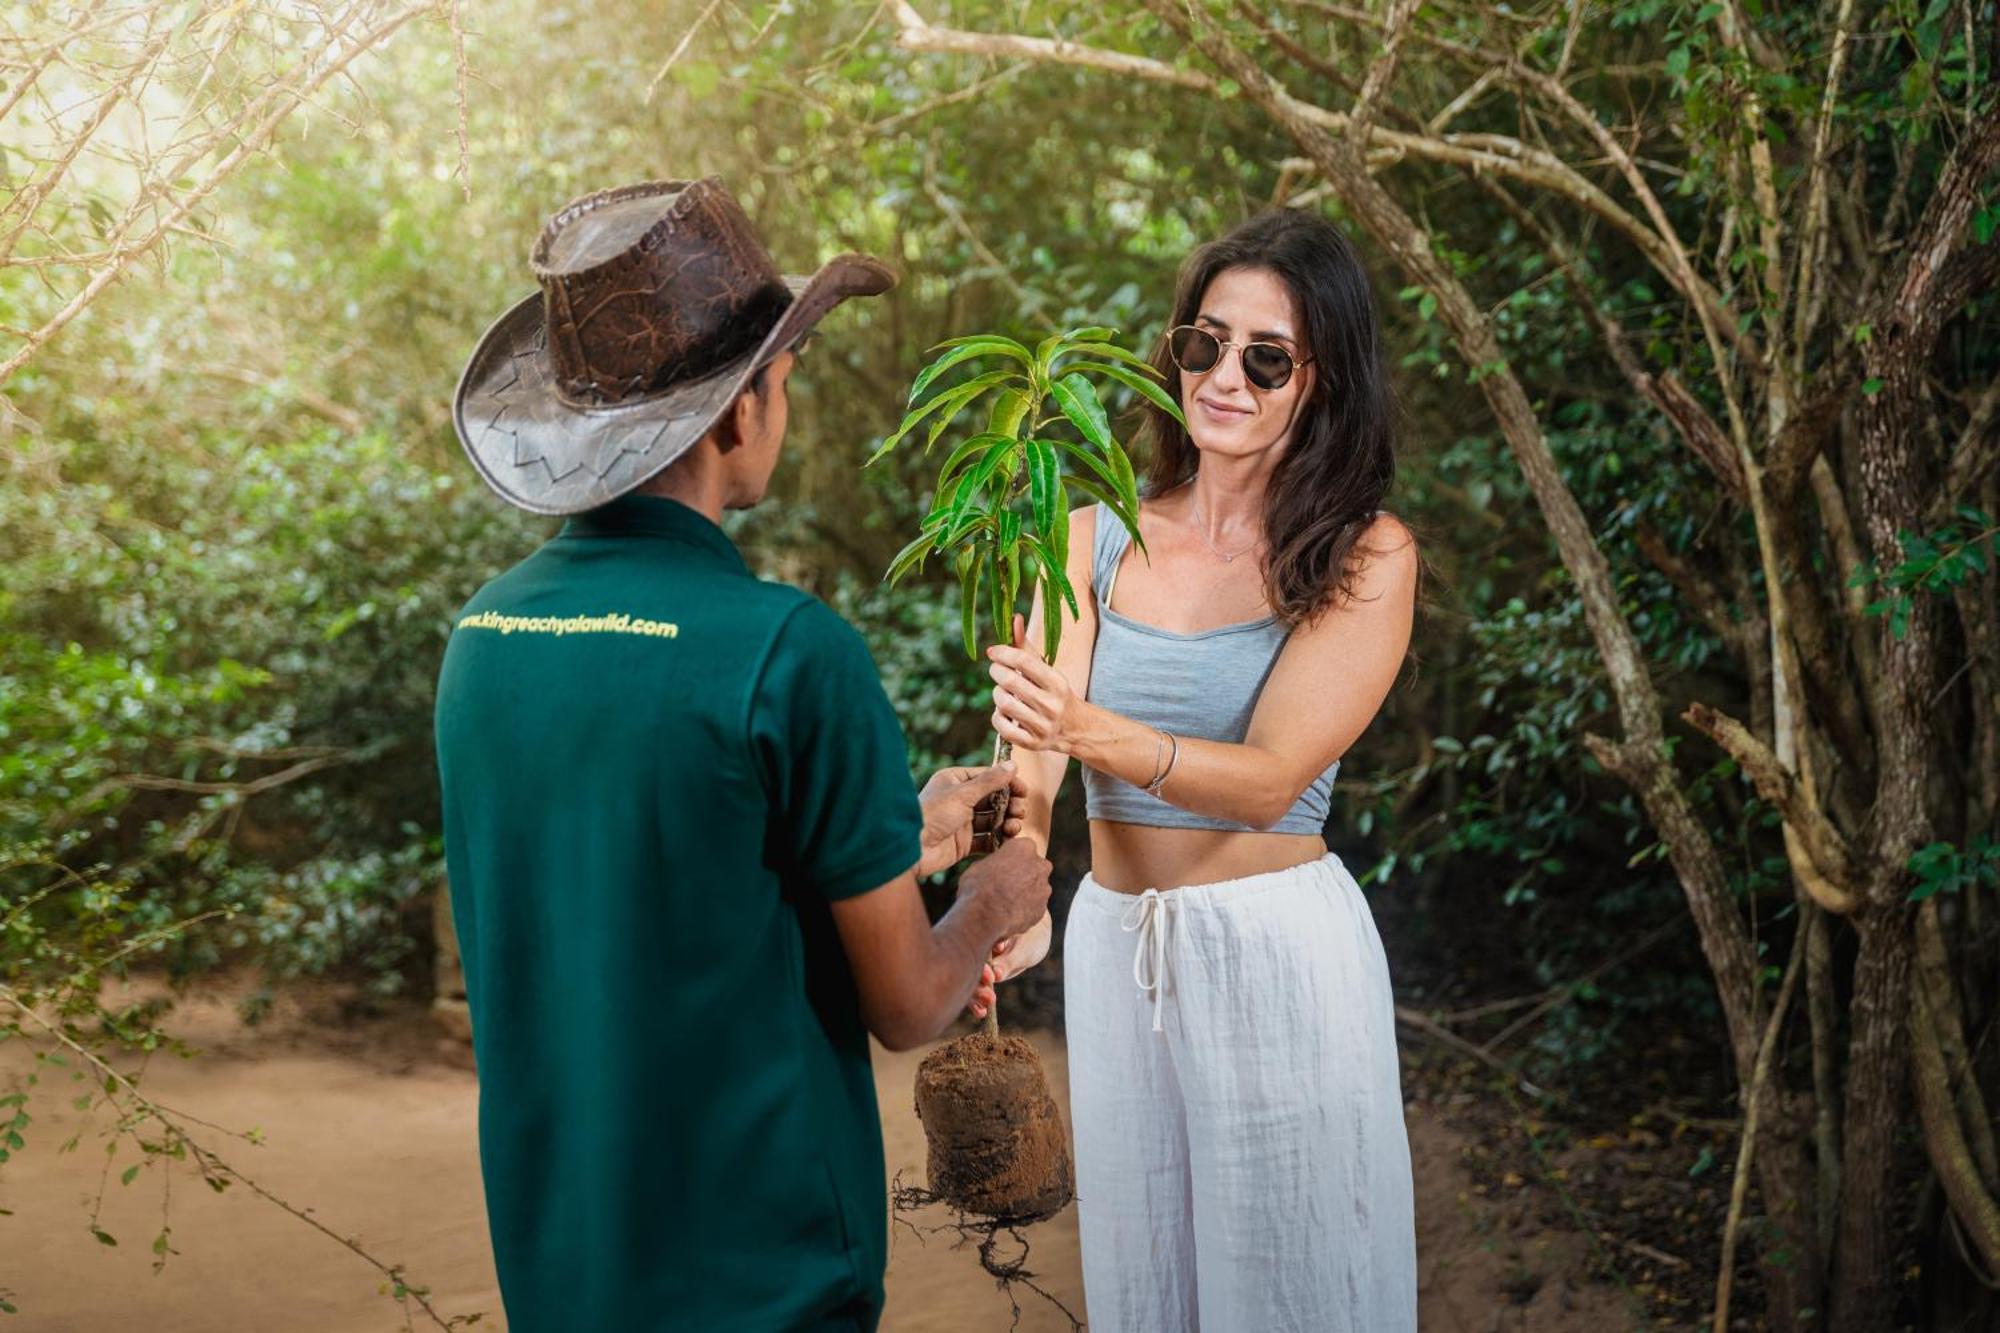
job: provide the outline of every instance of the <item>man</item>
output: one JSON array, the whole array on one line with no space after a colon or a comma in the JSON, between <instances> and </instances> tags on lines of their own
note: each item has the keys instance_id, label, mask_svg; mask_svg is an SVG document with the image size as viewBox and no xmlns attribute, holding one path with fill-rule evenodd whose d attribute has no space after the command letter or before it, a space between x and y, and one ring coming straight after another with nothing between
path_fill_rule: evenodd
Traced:
<instances>
[{"instance_id":1,"label":"man","mask_svg":"<svg viewBox=\"0 0 2000 1333\"><path fill-rule=\"evenodd\" d=\"M808 278L781 278L736 202L713 180L646 182L581 197L548 221L530 256L541 289L500 317L474 350L453 402L457 433L482 477L508 501L535 512L572 515L556 537L478 591L455 621L440 677L436 722L448 866L481 1082L480 1148L494 1252L510 1329L552 1331L873 1329L881 1308L887 1225L882 1144L866 1037L903 1050L936 1037L967 1002L994 944L1036 922L1049 896L1048 865L1020 838L965 872L955 907L933 927L923 911L916 877L955 864L970 848L972 807L1011 782L1006 770L950 770L913 792L901 732L860 635L813 596L753 577L717 520L762 498L787 425L786 380L804 335L839 300L886 291L894 277L873 259L842 255ZM1003 832L1019 829L1018 788Z\"/></svg>"}]
</instances>

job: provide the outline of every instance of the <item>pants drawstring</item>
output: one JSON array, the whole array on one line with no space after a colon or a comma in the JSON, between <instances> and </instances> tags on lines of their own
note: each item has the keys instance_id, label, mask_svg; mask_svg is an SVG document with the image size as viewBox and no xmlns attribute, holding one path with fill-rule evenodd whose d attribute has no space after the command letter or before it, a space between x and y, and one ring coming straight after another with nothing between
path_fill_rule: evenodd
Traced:
<instances>
[{"instance_id":1,"label":"pants drawstring","mask_svg":"<svg viewBox=\"0 0 2000 1333\"><path fill-rule=\"evenodd\" d=\"M1137 931L1139 936L1135 950L1133 970L1134 979L1142 991L1150 993L1154 1010L1152 1026L1155 1032L1163 1031L1161 1005L1167 962L1167 920L1170 900L1163 898L1157 889L1148 888L1125 911L1120 927L1127 932Z\"/></svg>"}]
</instances>

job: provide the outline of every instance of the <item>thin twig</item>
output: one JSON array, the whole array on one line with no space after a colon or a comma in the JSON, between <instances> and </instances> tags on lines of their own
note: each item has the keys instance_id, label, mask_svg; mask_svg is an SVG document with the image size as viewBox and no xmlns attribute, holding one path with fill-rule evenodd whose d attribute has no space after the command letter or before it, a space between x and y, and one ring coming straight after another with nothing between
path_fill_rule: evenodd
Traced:
<instances>
[{"instance_id":1,"label":"thin twig","mask_svg":"<svg viewBox=\"0 0 2000 1333\"><path fill-rule=\"evenodd\" d=\"M1771 1070L1773 1058L1806 950L1810 914L1820 909L1809 897L1802 900L1792 948L1771 1017L1766 1024L1757 1055L1753 1075L1744 1097L1744 1122L1724 1231L1713 1326L1715 1333L1727 1333L1739 1227L1750 1180L1763 1091Z\"/></svg>"}]
</instances>

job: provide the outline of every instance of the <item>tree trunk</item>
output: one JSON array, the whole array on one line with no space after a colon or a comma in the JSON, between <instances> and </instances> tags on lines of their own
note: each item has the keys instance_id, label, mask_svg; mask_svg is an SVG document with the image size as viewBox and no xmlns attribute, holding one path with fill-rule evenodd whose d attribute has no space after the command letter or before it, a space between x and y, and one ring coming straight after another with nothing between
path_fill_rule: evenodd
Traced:
<instances>
[{"instance_id":1,"label":"tree trunk","mask_svg":"<svg viewBox=\"0 0 2000 1333\"><path fill-rule=\"evenodd\" d=\"M1911 968L1908 908L1867 908L1853 918L1860 940L1850 1012L1852 1025L1844 1122L1843 1195L1833 1291L1832 1333L1876 1333L1891 1326L1896 1291L1890 1265L1894 1244L1891 1186L1898 1130L1903 1122L1906 1024Z\"/></svg>"}]
</instances>

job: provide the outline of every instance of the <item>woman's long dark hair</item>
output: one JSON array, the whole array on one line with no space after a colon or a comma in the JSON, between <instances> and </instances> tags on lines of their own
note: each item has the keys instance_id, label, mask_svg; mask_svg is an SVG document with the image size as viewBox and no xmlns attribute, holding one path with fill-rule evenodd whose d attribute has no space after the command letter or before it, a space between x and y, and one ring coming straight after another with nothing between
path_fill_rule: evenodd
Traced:
<instances>
[{"instance_id":1,"label":"woman's long dark hair","mask_svg":"<svg viewBox=\"0 0 2000 1333\"><path fill-rule=\"evenodd\" d=\"M1190 253L1180 271L1169 327L1195 322L1210 280L1227 268L1256 268L1275 272L1296 295L1303 317L1302 342L1318 376L1309 397L1300 404L1292 439L1268 483L1262 516L1270 553L1265 564L1266 594L1274 614L1288 625L1315 618L1339 596L1352 595L1354 549L1394 481L1393 424L1395 405L1381 359L1377 316L1366 271L1346 237L1328 220L1302 210L1276 209L1258 214ZM1146 492L1155 497L1187 481L1196 472L1200 455L1183 426L1165 411L1147 401L1144 433L1150 444ZM1152 359L1175 403L1182 400L1180 374L1162 339Z\"/></svg>"}]
</instances>

